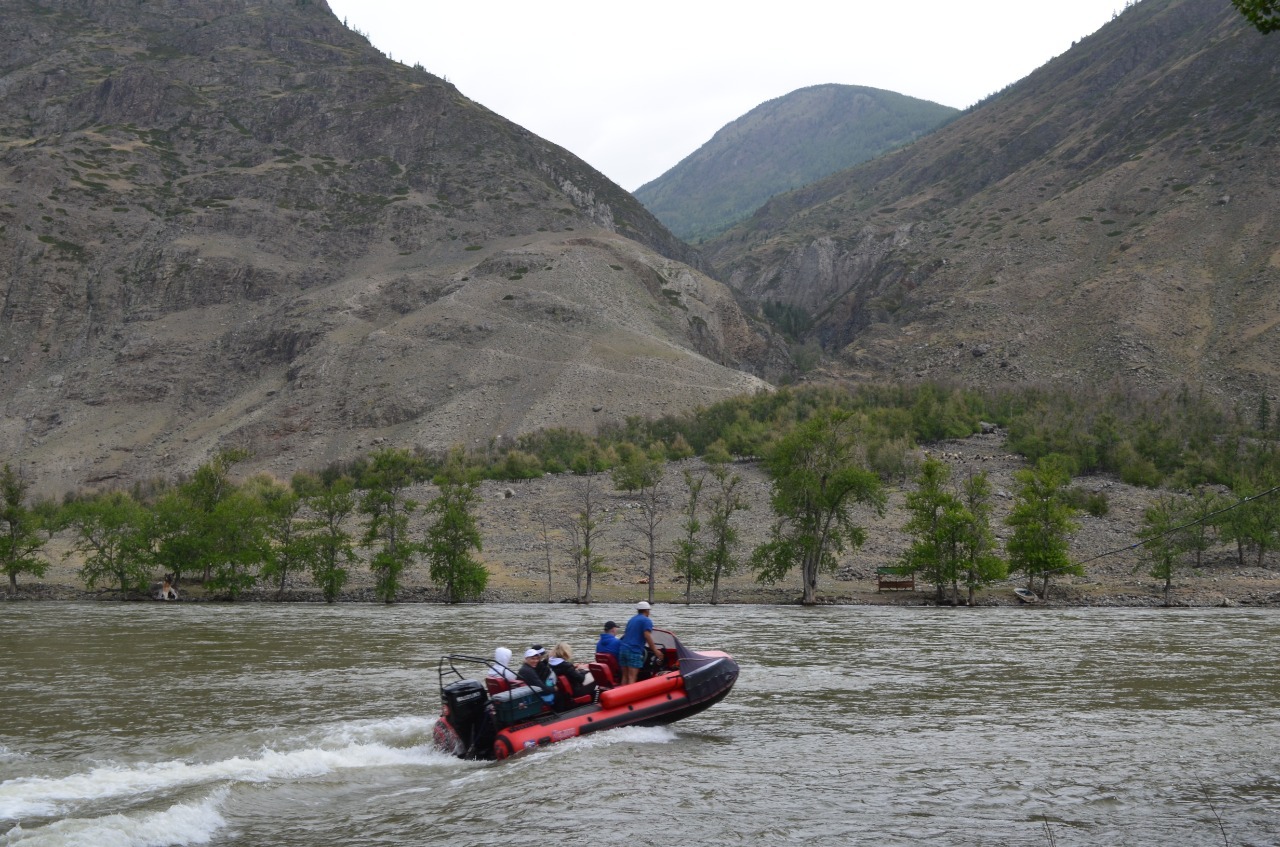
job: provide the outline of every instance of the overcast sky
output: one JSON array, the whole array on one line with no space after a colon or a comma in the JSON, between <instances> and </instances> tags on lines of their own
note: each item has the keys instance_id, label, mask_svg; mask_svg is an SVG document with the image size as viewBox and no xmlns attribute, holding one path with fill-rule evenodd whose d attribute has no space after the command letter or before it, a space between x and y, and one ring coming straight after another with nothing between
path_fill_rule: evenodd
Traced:
<instances>
[{"instance_id":1,"label":"overcast sky","mask_svg":"<svg viewBox=\"0 0 1280 847\"><path fill-rule=\"evenodd\" d=\"M770 4L742 0L656 0L636 5L561 0L548 2L404 0L328 0L335 14L392 58L448 79L466 96L581 157L629 191L657 177L706 142L718 129L765 101L813 84L836 83L870 86L963 108L1023 77L1098 28L1124 7L1124 0L842 0L782 0Z\"/></svg>"}]
</instances>

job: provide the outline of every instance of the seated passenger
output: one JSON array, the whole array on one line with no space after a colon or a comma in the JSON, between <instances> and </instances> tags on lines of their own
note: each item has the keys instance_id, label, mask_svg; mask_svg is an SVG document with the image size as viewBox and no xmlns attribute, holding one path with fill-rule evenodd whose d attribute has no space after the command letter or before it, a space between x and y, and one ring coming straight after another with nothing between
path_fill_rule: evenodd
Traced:
<instances>
[{"instance_id":1,"label":"seated passenger","mask_svg":"<svg viewBox=\"0 0 1280 847\"><path fill-rule=\"evenodd\" d=\"M554 673L549 670L543 671L540 666L546 654L545 650L539 647L532 647L525 651L523 663L517 673L517 679L529 686L548 705L554 704L556 689L556 678Z\"/></svg>"},{"instance_id":2,"label":"seated passenger","mask_svg":"<svg viewBox=\"0 0 1280 847\"><path fill-rule=\"evenodd\" d=\"M497 647L494 652L494 660L489 666L488 677L505 680L509 682L517 681L517 674L508 668L513 652L507 647Z\"/></svg>"},{"instance_id":3,"label":"seated passenger","mask_svg":"<svg viewBox=\"0 0 1280 847\"><path fill-rule=\"evenodd\" d=\"M574 698L589 695L594 696L596 684L588 679L588 674L574 664L572 650L566 642L558 642L553 650L549 663L552 670L557 676L564 676L570 681Z\"/></svg>"},{"instance_id":4,"label":"seated passenger","mask_svg":"<svg viewBox=\"0 0 1280 847\"><path fill-rule=\"evenodd\" d=\"M617 624L611 620L605 623L597 644L595 650L596 653L603 653L610 654L616 657L619 655L620 645L620 640L616 635Z\"/></svg>"}]
</instances>

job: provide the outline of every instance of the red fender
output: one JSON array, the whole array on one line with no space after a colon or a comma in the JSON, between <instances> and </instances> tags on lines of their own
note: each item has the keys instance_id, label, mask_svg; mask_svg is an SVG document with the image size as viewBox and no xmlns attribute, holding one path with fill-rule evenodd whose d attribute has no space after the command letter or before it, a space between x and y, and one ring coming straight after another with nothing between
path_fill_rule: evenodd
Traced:
<instances>
[{"instance_id":1,"label":"red fender","mask_svg":"<svg viewBox=\"0 0 1280 847\"><path fill-rule=\"evenodd\" d=\"M647 697L658 695L674 690L682 685L681 675L677 671L628 685L612 688L600 694L600 707L606 710L620 707Z\"/></svg>"}]
</instances>

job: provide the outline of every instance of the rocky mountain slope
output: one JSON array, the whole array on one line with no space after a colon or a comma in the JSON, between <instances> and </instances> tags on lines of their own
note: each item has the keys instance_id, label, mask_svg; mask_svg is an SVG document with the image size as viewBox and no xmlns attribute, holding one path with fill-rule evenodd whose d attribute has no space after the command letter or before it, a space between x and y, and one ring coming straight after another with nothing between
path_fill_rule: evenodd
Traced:
<instances>
[{"instance_id":1,"label":"rocky mountain slope","mask_svg":"<svg viewBox=\"0 0 1280 847\"><path fill-rule=\"evenodd\" d=\"M580 160L472 102L441 79L389 60L337 20L322 0L168 0L162 4L115 0L22 0L6 5L0 60L0 454L25 466L43 491L113 484L184 470L228 445L253 449L253 465L286 474L385 443L434 449L559 425L586 428L627 415L679 410L765 385L759 377L786 364L777 344L739 309L731 292L697 270L698 258L627 194Z\"/></svg>"},{"instance_id":2,"label":"rocky mountain slope","mask_svg":"<svg viewBox=\"0 0 1280 847\"><path fill-rule=\"evenodd\" d=\"M1023 382L1155 390L1186 384L1238 401L1276 393L1280 374L1280 134L1280 41L1252 30L1223 0L1143 0L1039 70L911 146L772 201L746 223L708 245L707 256L733 286L757 301L786 303L815 317L814 331L843 375L958 380L977 385Z\"/></svg>"},{"instance_id":3,"label":"rocky mountain slope","mask_svg":"<svg viewBox=\"0 0 1280 847\"><path fill-rule=\"evenodd\" d=\"M676 234L692 242L716 235L750 215L772 196L814 182L918 138L959 113L954 108L892 92L860 86L830 84L807 87L764 103L719 130L708 142L663 175L638 189L634 195Z\"/></svg>"}]
</instances>

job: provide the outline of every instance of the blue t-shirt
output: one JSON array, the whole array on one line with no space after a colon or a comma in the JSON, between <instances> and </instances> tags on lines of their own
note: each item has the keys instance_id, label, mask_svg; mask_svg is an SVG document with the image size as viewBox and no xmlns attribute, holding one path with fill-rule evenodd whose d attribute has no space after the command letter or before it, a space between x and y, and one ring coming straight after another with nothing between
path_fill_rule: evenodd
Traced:
<instances>
[{"instance_id":1,"label":"blue t-shirt","mask_svg":"<svg viewBox=\"0 0 1280 847\"><path fill-rule=\"evenodd\" d=\"M636 613L628 622L620 642L622 646L642 651L647 645L645 633L653 630L654 626L650 618L644 614Z\"/></svg>"},{"instance_id":2,"label":"blue t-shirt","mask_svg":"<svg viewBox=\"0 0 1280 847\"><path fill-rule=\"evenodd\" d=\"M606 632L601 634L600 638L594 650L598 653L604 653L611 654L615 656L619 655L620 643L619 638L611 632Z\"/></svg>"}]
</instances>

